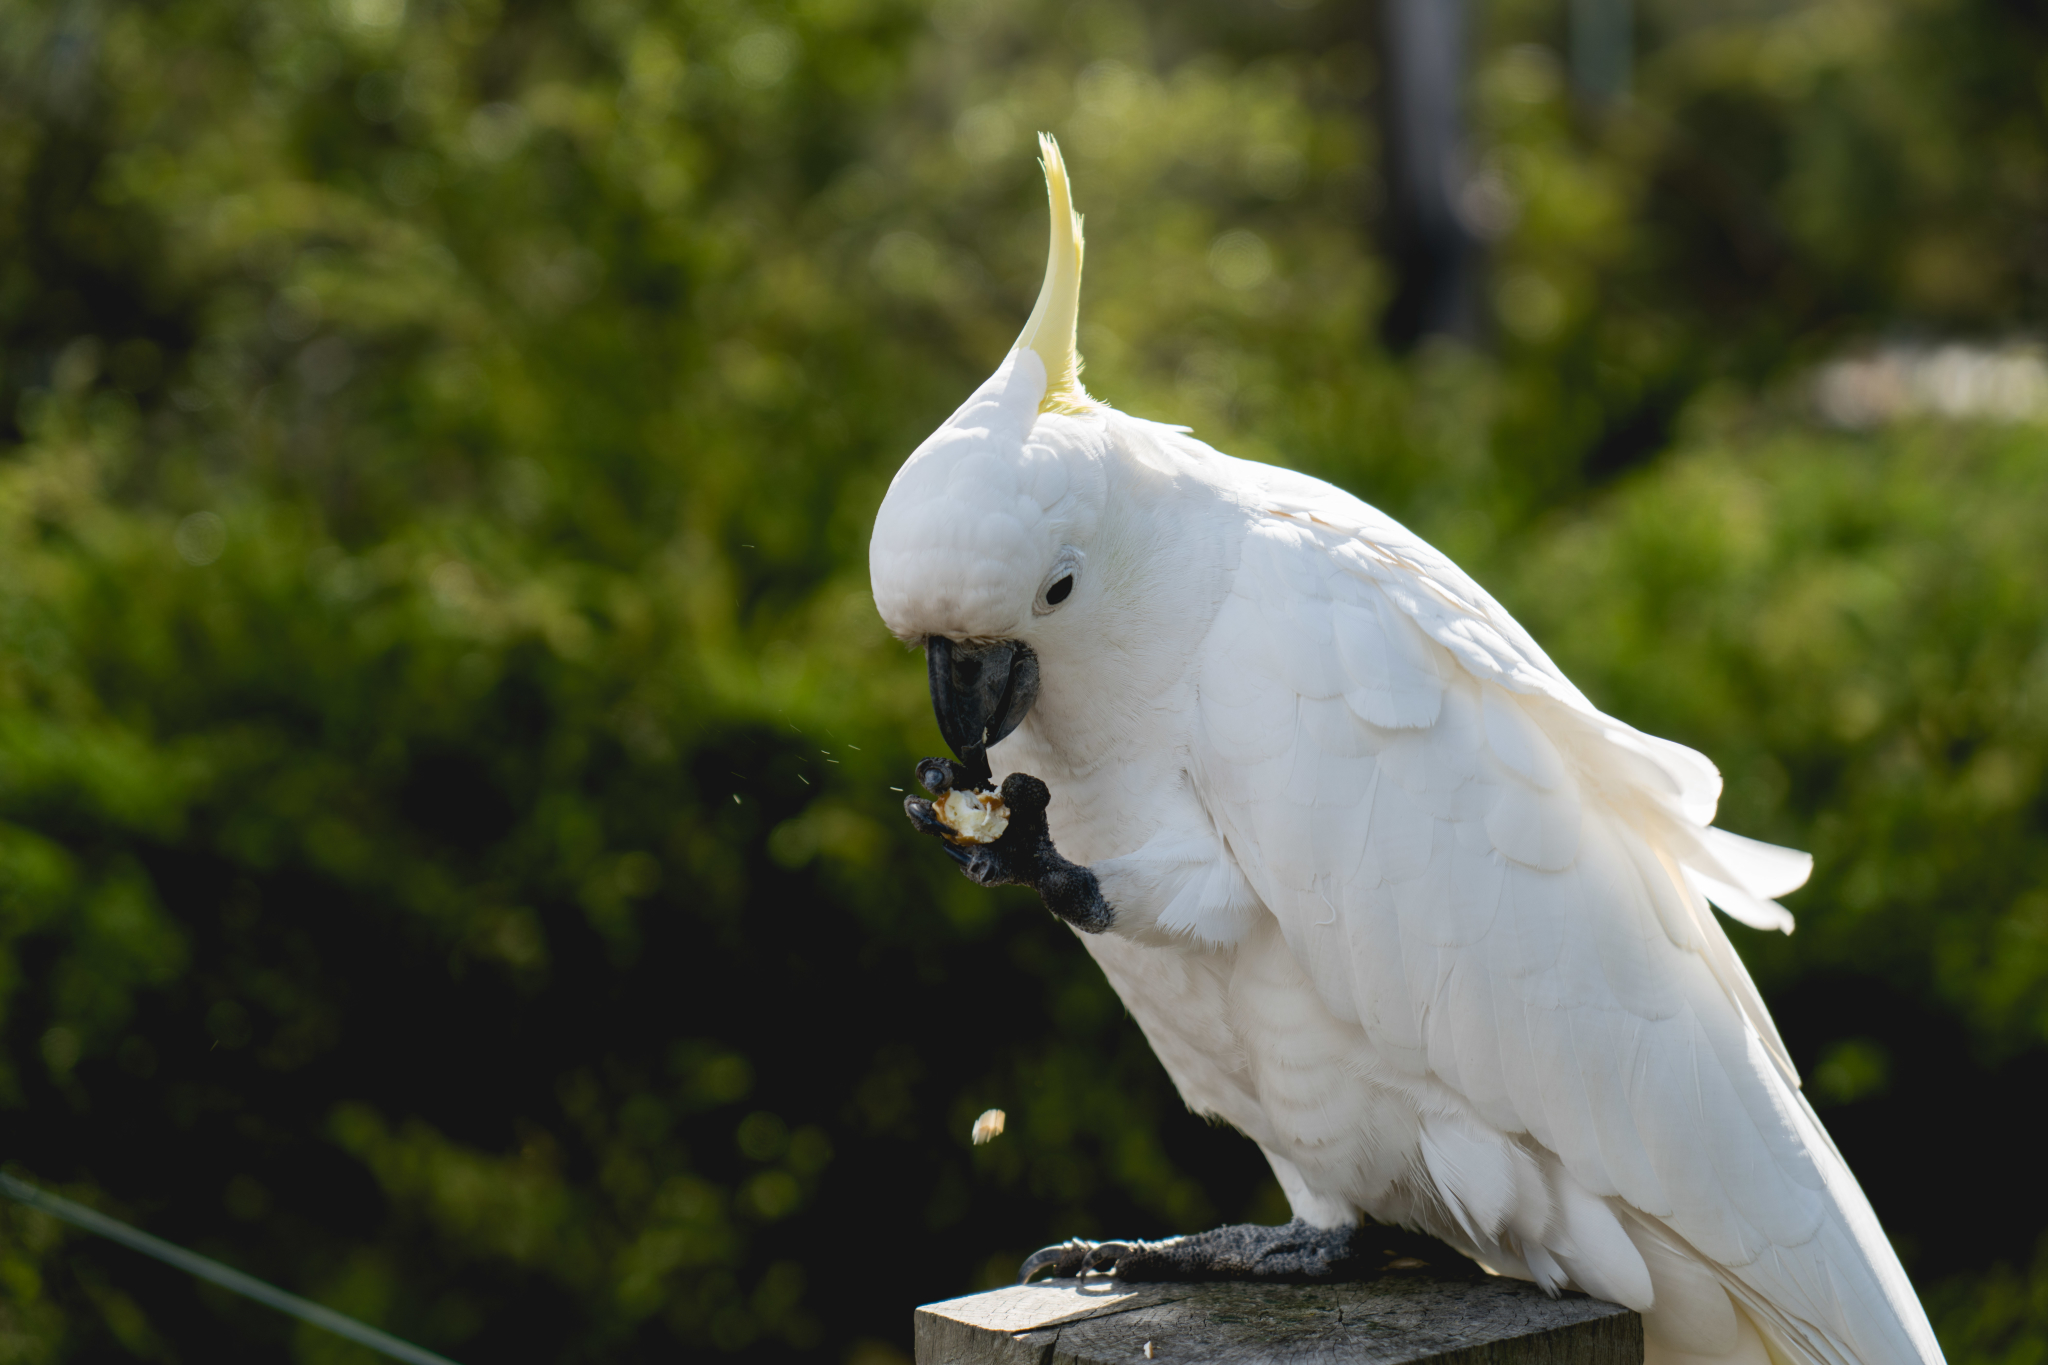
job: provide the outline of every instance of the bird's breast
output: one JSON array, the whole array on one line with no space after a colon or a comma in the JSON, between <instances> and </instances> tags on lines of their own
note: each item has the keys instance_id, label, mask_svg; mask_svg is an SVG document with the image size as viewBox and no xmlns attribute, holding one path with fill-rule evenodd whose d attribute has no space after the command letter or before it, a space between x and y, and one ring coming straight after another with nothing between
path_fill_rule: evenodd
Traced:
<instances>
[{"instance_id":1,"label":"bird's breast","mask_svg":"<svg viewBox=\"0 0 2048 1365\"><path fill-rule=\"evenodd\" d=\"M1015 733L989 752L996 770L1030 773L1046 782L1052 798L1047 817L1055 843L1066 858L1086 865L1131 853L1182 814L1180 797L1186 786L1187 729L1192 715L1192 688L1182 682L1139 705L1128 697L1118 716L1078 716L1058 702L1037 707Z\"/></svg>"}]
</instances>

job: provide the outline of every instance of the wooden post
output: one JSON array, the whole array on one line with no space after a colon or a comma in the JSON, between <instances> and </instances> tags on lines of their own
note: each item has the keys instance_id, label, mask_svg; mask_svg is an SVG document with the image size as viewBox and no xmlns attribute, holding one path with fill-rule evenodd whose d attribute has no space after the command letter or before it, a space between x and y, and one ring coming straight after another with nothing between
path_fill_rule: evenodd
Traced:
<instances>
[{"instance_id":1,"label":"wooden post","mask_svg":"<svg viewBox=\"0 0 2048 1365\"><path fill-rule=\"evenodd\" d=\"M1643 1365L1641 1317L1625 1308L1572 1293L1552 1300L1530 1283L1500 1278L1447 1280L1424 1273L1397 1273L1361 1283L1300 1285L1222 1283L1129 1285L1106 1279L1044 1281L926 1305L915 1314L915 1365L1201 1365L1546 1365Z\"/></svg>"}]
</instances>

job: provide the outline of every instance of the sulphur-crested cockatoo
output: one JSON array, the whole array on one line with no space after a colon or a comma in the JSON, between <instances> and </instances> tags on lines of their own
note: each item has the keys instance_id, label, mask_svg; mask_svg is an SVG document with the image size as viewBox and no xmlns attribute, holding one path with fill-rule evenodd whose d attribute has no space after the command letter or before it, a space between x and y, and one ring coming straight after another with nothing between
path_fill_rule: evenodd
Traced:
<instances>
[{"instance_id":1,"label":"sulphur-crested cockatoo","mask_svg":"<svg viewBox=\"0 0 2048 1365\"><path fill-rule=\"evenodd\" d=\"M1085 941L1191 1108L1229 1121L1262 1148L1296 1217L1281 1228L1233 1227L1160 1242L1066 1243L1025 1266L1135 1278L1311 1277L1357 1273L1389 1234L1353 1234L1363 1217L1433 1235L1497 1273L1579 1290L1642 1311L1653 1364L1907 1365L1941 1358L1925 1316L1863 1193L1806 1101L1766 1007L1708 904L1749 925L1791 929L1777 897L1806 880L1809 857L1710 828L1721 783L1706 758L1602 714L1480 586L1417 536L1346 492L1301 474L1225 456L1178 429L1124 416L1083 391L1075 340L1083 238L1056 144L1042 139L1053 229L1043 290L1014 350L894 476L870 543L873 598L892 633L925 647L938 726L960 760L926 760L919 777L940 801L906 803L978 882L1029 884Z\"/></svg>"}]
</instances>

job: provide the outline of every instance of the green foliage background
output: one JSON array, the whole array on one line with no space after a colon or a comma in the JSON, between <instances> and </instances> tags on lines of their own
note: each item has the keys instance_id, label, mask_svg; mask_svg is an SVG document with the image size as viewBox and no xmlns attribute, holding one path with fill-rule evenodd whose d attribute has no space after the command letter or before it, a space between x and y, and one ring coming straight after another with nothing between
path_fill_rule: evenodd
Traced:
<instances>
[{"instance_id":1,"label":"green foliage background","mask_svg":"<svg viewBox=\"0 0 2048 1365\"><path fill-rule=\"evenodd\" d=\"M1371 338L1388 295L1371 16L1351 4L907 1L0 0L0 1156L14 1170L461 1359L672 1359L681 1350L887 1365L905 1354L910 1304L1000 1281L1030 1247L1072 1233L1151 1235L1283 1210L1250 1145L1188 1117L1082 952L1023 895L979 895L906 833L894 790L935 742L917 659L886 639L865 596L865 534L894 466L1001 356L1035 291L1045 229L1030 133L1062 137L1092 241L1082 340L1096 393L1230 449L1327 476L1415 524L1494 587L1598 702L1721 763L1730 827L1816 851L1790 940L1734 930L1956 1360L2034 1365L2048 1355L2048 1192L2033 1105L2048 1073L2048 432L2033 424L1908 423L1857 436L1818 427L1800 395L1811 364L1867 337L2024 333L2048 307L2048 13L1994 0L1642 0L1633 99L1589 110L1566 90L1562 3L1480 4L1473 151L1492 244L1493 345L1389 357ZM368 1358L12 1206L0 1209L0 1361ZM988 1105L1009 1110L1006 1137L973 1150L967 1126Z\"/></svg>"}]
</instances>

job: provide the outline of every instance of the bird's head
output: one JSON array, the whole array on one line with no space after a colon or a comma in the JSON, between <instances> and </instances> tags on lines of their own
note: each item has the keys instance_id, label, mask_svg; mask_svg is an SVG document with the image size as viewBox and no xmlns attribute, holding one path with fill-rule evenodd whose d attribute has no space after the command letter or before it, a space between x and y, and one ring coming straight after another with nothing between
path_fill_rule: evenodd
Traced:
<instances>
[{"instance_id":1,"label":"bird's head","mask_svg":"<svg viewBox=\"0 0 2048 1365\"><path fill-rule=\"evenodd\" d=\"M927 650L934 705L943 736L977 777L988 777L985 750L1019 725L1038 697L1041 655L1076 635L1103 593L1100 556L1091 559L1108 496L1108 412L1082 390L1076 334L1083 237L1057 144L1041 135L1053 230L1044 282L1030 321L998 369L898 470L877 516L869 552L875 604L892 633Z\"/></svg>"}]
</instances>

